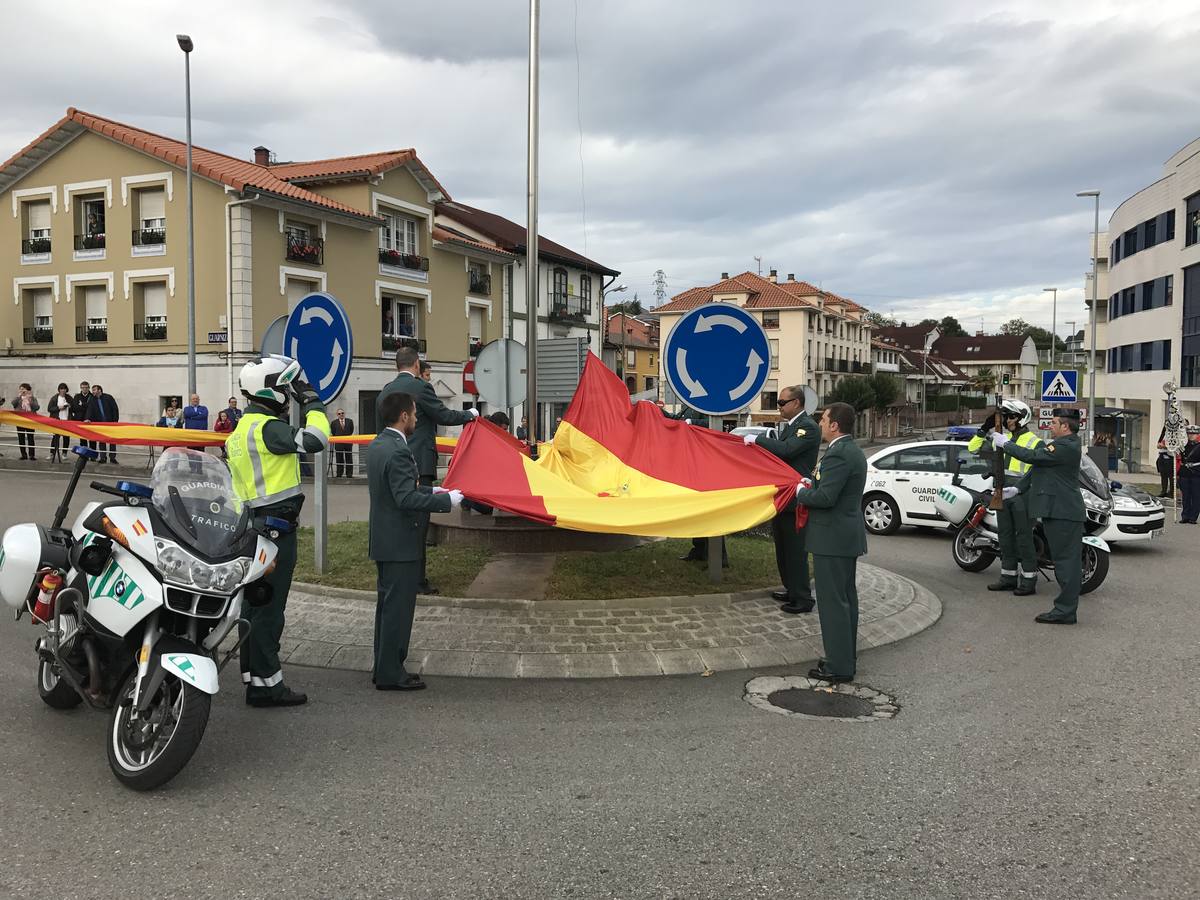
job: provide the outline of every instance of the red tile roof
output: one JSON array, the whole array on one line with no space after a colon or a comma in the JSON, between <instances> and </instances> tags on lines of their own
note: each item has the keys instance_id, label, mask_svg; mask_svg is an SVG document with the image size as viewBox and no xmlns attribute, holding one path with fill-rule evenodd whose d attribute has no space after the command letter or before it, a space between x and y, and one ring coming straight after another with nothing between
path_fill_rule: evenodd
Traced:
<instances>
[{"instance_id":1,"label":"red tile roof","mask_svg":"<svg viewBox=\"0 0 1200 900\"><path fill-rule=\"evenodd\" d=\"M266 167L193 145L193 171L199 176L211 179L240 191L249 190L263 192L362 218L375 219L371 214L291 184L275 175ZM78 110L72 107L61 120L0 166L0 178L40 144L64 128L81 127L119 142L181 168L186 168L186 143Z\"/></svg>"},{"instance_id":2,"label":"red tile roof","mask_svg":"<svg viewBox=\"0 0 1200 900\"><path fill-rule=\"evenodd\" d=\"M515 254L502 248L497 245L480 242L452 229L447 228L441 225L435 224L433 228L433 239L438 241L462 245L470 248L484 251L488 253L508 257L515 257Z\"/></svg>"},{"instance_id":3,"label":"red tile roof","mask_svg":"<svg viewBox=\"0 0 1200 900\"><path fill-rule=\"evenodd\" d=\"M608 314L607 319L606 339L608 343L619 346L623 343L622 336L622 319L627 330L624 340L624 346L633 347L655 348L659 346L657 326L642 321L632 316L626 316L618 312Z\"/></svg>"},{"instance_id":4,"label":"red tile roof","mask_svg":"<svg viewBox=\"0 0 1200 900\"><path fill-rule=\"evenodd\" d=\"M937 326L931 325L916 325L914 326L888 326L877 328L874 332L878 338L887 343L901 348L923 350L928 334Z\"/></svg>"},{"instance_id":5,"label":"red tile roof","mask_svg":"<svg viewBox=\"0 0 1200 900\"><path fill-rule=\"evenodd\" d=\"M823 299L827 308L831 305L840 305L849 310L862 310L855 302L823 290L804 281L774 282L755 273L747 271L709 286L693 288L676 295L669 303L655 309L654 313L671 312L684 312L712 301L713 296L740 293L749 294L744 306L749 309L818 308L818 297Z\"/></svg>"},{"instance_id":6,"label":"red tile roof","mask_svg":"<svg viewBox=\"0 0 1200 900\"><path fill-rule=\"evenodd\" d=\"M287 181L313 183L359 177L364 178L375 176L395 168L412 163L423 177L428 179L446 199L451 199L449 194L417 156L414 148L403 149L301 162L274 163L269 166L271 173Z\"/></svg>"}]
</instances>

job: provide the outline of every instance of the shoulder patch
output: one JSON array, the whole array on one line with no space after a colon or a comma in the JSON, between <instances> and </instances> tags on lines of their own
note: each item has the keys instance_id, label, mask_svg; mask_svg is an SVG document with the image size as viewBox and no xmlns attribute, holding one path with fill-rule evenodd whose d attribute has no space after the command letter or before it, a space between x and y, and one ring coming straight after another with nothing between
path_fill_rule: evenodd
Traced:
<instances>
[{"instance_id":1,"label":"shoulder patch","mask_svg":"<svg viewBox=\"0 0 1200 900\"><path fill-rule=\"evenodd\" d=\"M1055 452L1056 448L1054 444L1050 442L1047 446L1047 451L1050 452Z\"/></svg>"},{"instance_id":2,"label":"shoulder patch","mask_svg":"<svg viewBox=\"0 0 1200 900\"><path fill-rule=\"evenodd\" d=\"M806 434L806 430L802 428L797 430L797 435L799 436L803 436Z\"/></svg>"}]
</instances>

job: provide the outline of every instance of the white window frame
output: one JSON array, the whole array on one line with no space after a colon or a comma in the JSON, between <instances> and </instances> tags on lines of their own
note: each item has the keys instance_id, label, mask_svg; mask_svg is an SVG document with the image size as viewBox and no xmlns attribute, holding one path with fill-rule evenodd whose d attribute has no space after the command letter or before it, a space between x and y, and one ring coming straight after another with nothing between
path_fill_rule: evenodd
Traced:
<instances>
[{"instance_id":1,"label":"white window frame","mask_svg":"<svg viewBox=\"0 0 1200 900\"><path fill-rule=\"evenodd\" d=\"M68 303L72 302L75 287L100 282L104 283L107 288L109 301L114 300L114 272L101 272L66 274L65 279L65 287L66 299Z\"/></svg>"},{"instance_id":2,"label":"white window frame","mask_svg":"<svg viewBox=\"0 0 1200 900\"><path fill-rule=\"evenodd\" d=\"M131 296L131 282L155 281L165 279L167 284L169 297L175 297L175 267L166 268L144 269L135 269L125 270L123 274L123 291L124 299L129 300Z\"/></svg>"},{"instance_id":3,"label":"white window frame","mask_svg":"<svg viewBox=\"0 0 1200 900\"><path fill-rule=\"evenodd\" d=\"M122 206L127 206L129 201L129 189L132 186L144 187L165 186L167 202L173 202L173 172L163 172L134 176L122 176L121 183Z\"/></svg>"},{"instance_id":4,"label":"white window frame","mask_svg":"<svg viewBox=\"0 0 1200 900\"><path fill-rule=\"evenodd\" d=\"M381 293L381 308L383 299L389 301L392 305L393 318L392 323L392 332L387 336L420 339L420 328L419 301L414 298L405 300L402 295L391 292L387 292L386 298ZM399 306L411 307L413 311L413 322L414 326L412 335L404 335L397 332L399 317L396 313Z\"/></svg>"},{"instance_id":5,"label":"white window frame","mask_svg":"<svg viewBox=\"0 0 1200 900\"><path fill-rule=\"evenodd\" d=\"M52 214L56 214L58 209L58 195L57 186L52 186L20 189L11 191L13 217L17 218L20 214L20 205L22 201L30 199L40 198L48 196L51 202Z\"/></svg>"},{"instance_id":6,"label":"white window frame","mask_svg":"<svg viewBox=\"0 0 1200 900\"><path fill-rule=\"evenodd\" d=\"M327 273L316 269L279 266L279 281L280 295L286 297L287 278L290 276L299 280L318 282L320 291L327 292Z\"/></svg>"},{"instance_id":7,"label":"white window frame","mask_svg":"<svg viewBox=\"0 0 1200 900\"><path fill-rule=\"evenodd\" d=\"M475 296L467 296L465 299L465 315L469 320L470 314L470 310L472 306L486 308L487 312L487 321L492 321L492 304L490 300L486 300Z\"/></svg>"},{"instance_id":8,"label":"white window frame","mask_svg":"<svg viewBox=\"0 0 1200 900\"><path fill-rule=\"evenodd\" d=\"M73 194L92 193L103 191L107 208L112 209L112 179L104 179L84 182L63 184L64 202L64 211L70 212L71 206L71 198Z\"/></svg>"},{"instance_id":9,"label":"white window frame","mask_svg":"<svg viewBox=\"0 0 1200 900\"><path fill-rule=\"evenodd\" d=\"M57 274L47 276L29 276L13 278L13 291L14 305L20 306L22 290L27 287L51 286L55 305L59 302L60 296L59 289L60 283Z\"/></svg>"},{"instance_id":10,"label":"white window frame","mask_svg":"<svg viewBox=\"0 0 1200 900\"><path fill-rule=\"evenodd\" d=\"M382 293L407 295L425 299L427 314L432 314L432 291L425 288L418 288L390 281L375 280L375 300L377 307L381 307Z\"/></svg>"}]
</instances>

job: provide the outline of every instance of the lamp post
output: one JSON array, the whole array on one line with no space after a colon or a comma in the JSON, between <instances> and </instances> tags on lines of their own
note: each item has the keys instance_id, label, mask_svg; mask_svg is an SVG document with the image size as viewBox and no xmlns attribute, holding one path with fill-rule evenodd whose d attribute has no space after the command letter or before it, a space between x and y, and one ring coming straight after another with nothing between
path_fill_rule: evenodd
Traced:
<instances>
[{"instance_id":1,"label":"lamp post","mask_svg":"<svg viewBox=\"0 0 1200 900\"><path fill-rule=\"evenodd\" d=\"M1056 311L1057 291L1057 287L1048 287L1043 289L1044 292L1052 292L1053 299L1052 303L1051 356L1050 361L1052 370L1056 368L1056 343L1058 338L1056 328Z\"/></svg>"},{"instance_id":2,"label":"lamp post","mask_svg":"<svg viewBox=\"0 0 1200 900\"><path fill-rule=\"evenodd\" d=\"M1087 444L1091 446L1094 430L1097 322L1098 259L1099 190L1078 191L1076 197L1094 197L1093 261L1092 284L1092 299L1090 313L1090 332L1091 342L1089 356L1089 384Z\"/></svg>"},{"instance_id":3,"label":"lamp post","mask_svg":"<svg viewBox=\"0 0 1200 900\"><path fill-rule=\"evenodd\" d=\"M187 318L188 350L187 373L189 395L197 393L196 349L195 276L194 222L193 205L192 127L190 93L190 54L195 47L189 35L179 34L175 38L185 57L185 105L186 127L186 198L188 231L187 246L188 265L187 286ZM232 324L227 322L227 328Z\"/></svg>"},{"instance_id":4,"label":"lamp post","mask_svg":"<svg viewBox=\"0 0 1200 900\"><path fill-rule=\"evenodd\" d=\"M625 327L626 323L624 309L620 313L622 317L621 323L622 335L620 374L623 381L625 376L626 357L625 340L626 332ZM621 284L615 287L605 290L602 296L602 309L606 309L606 299L609 294L620 293L627 291L627 285ZM607 335L608 328L606 316L604 331Z\"/></svg>"}]
</instances>

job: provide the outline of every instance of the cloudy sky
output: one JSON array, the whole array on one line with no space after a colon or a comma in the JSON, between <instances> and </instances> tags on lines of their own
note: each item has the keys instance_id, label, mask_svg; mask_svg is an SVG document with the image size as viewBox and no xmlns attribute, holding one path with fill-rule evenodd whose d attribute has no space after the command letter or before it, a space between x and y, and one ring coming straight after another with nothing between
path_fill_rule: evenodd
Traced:
<instances>
[{"instance_id":1,"label":"cloudy sky","mask_svg":"<svg viewBox=\"0 0 1200 900\"><path fill-rule=\"evenodd\" d=\"M1012 0L972 3L938 0L815 2L808 0L543 0L541 231L622 272L630 291L652 301L654 270L667 272L668 296L731 271L777 268L902 318L956 314L967 326L995 328L1015 314L1049 327L1048 286L1059 285L1059 324L1083 317L1082 276L1088 268L1092 207L1074 192L1099 187L1102 224L1115 204L1159 176L1164 159L1199 134L1196 2L1118 3L1101 0ZM73 106L183 138L182 61L173 34L192 34L195 142L240 157L262 142L286 160L413 146L455 198L524 221L528 4L522 0L377 0L172 3L32 3L10 11L0 45L0 82L10 86L0 110L0 158L6 158Z\"/></svg>"}]
</instances>

